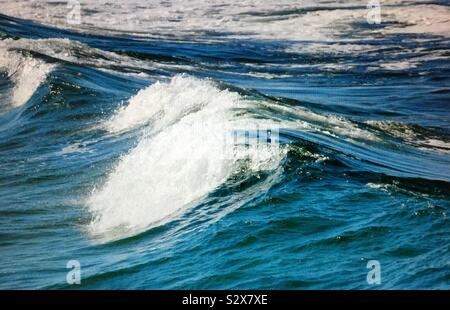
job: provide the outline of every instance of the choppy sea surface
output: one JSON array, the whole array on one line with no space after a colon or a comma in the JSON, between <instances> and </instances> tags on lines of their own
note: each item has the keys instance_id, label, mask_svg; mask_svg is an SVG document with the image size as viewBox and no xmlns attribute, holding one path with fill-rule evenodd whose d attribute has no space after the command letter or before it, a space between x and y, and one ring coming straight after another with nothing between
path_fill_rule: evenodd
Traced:
<instances>
[{"instance_id":1,"label":"choppy sea surface","mask_svg":"<svg viewBox=\"0 0 450 310\"><path fill-rule=\"evenodd\" d=\"M447 1L381 1L381 23L369 23L367 3L363 1L205 1L81 1L80 21L66 2L28 1L0 2L0 289L450 289L450 8ZM68 285L66 264L73 259L81 264L81 285ZM367 283L367 262L377 260L381 267L381 285ZM259 130L273 134L271 144L253 143ZM230 131L246 132L244 146L227 138Z\"/></svg>"}]
</instances>

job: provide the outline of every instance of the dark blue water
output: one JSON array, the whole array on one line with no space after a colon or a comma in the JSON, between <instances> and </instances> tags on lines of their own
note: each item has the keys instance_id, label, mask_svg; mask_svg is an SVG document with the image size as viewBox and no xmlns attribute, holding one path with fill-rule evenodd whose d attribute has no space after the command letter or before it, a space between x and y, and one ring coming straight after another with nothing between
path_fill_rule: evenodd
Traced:
<instances>
[{"instance_id":1,"label":"dark blue water","mask_svg":"<svg viewBox=\"0 0 450 310\"><path fill-rule=\"evenodd\" d=\"M433 35L394 34L357 40L366 25L354 25L353 45L370 45L369 52L336 52L313 48L319 42L294 42L306 49L290 50L291 41L222 39L216 34L202 34L201 40L195 37L156 39L120 35L96 35L43 26L37 23L0 15L1 54L4 58L0 82L0 288L67 289L450 289L449 219L450 186L450 39ZM262 159L233 160L215 159L207 129L197 134L179 129L180 124L205 121L209 129L223 119L239 122L276 124L279 129L279 152ZM79 260L82 272L81 286L66 284L67 261ZM380 261L382 284L370 285L366 280L368 260ZM187 150L201 154L201 158L172 159ZM386 63L401 64L395 68L381 65ZM345 47L346 41L328 43Z\"/></svg>"}]
</instances>

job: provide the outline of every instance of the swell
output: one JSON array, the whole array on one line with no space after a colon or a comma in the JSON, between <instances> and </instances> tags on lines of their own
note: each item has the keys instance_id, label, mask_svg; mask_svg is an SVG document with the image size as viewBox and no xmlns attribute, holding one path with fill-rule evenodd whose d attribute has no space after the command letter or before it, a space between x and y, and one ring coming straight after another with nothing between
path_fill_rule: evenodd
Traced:
<instances>
[{"instance_id":1,"label":"swell","mask_svg":"<svg viewBox=\"0 0 450 310\"><path fill-rule=\"evenodd\" d=\"M291 150L290 144L302 141L317 147L316 160L329 156L355 171L352 175L360 177L356 171L370 172L374 177L367 176L367 183L381 184L419 184L408 188L413 191L449 195L445 188L448 183L448 157L439 153L446 150L446 134L417 126L398 123L369 122L361 123L327 113L320 107L321 112L313 112L317 105L303 103L296 100L266 96L254 90L246 90L223 83L178 76L168 82L158 82L143 90L129 100L128 105L119 108L103 127L113 136L121 136L127 131L138 129L142 136L137 147L121 158L104 184L98 186L89 199L88 204L94 218L89 229L94 236L100 235L107 240L121 238L141 232L177 217L188 208L192 208L212 192L228 184L235 174L262 169L274 169L281 164L280 157L273 162L274 152L250 154L250 166L242 162L242 156L237 160L214 160L221 157L217 146L224 142L217 138L217 133L230 128L255 128L255 124L262 126L281 128L280 140L284 149ZM177 171L183 157L179 153L192 155L198 165L188 161L187 171ZM54 56L47 46L54 41L24 43ZM84 145L74 144L63 149L63 154L83 152ZM89 65L89 58L78 56L69 60L75 66ZM64 40L62 46L85 47ZM210 175L214 176L197 184L195 180ZM426 188L422 191L419 186L427 183L421 180L430 180ZM376 183L377 175L388 177ZM50 93L47 99L51 102L54 95ZM421 141L433 141L433 143L419 143L419 136ZM422 151L430 152L424 158ZM421 160L421 166L416 165L417 160ZM191 128L199 124L205 127ZM211 145L205 148L205 140ZM41 111L36 117L44 116ZM154 206L164 206L160 210ZM3 144L2 149L9 148ZM95 58L98 52L90 57Z\"/></svg>"},{"instance_id":2,"label":"swell","mask_svg":"<svg viewBox=\"0 0 450 310\"><path fill-rule=\"evenodd\" d=\"M2 40L0 47L0 71L5 71L8 79L13 81L14 85L10 101L13 106L16 107L20 106L26 103L37 89L45 80L54 67L54 66L34 58L28 55L24 55L20 53L16 53L8 51L8 45Z\"/></svg>"},{"instance_id":3,"label":"swell","mask_svg":"<svg viewBox=\"0 0 450 310\"><path fill-rule=\"evenodd\" d=\"M61 75L63 84L72 79L72 93L66 88L62 91L75 95L82 85L89 84L95 89L106 105L108 85L100 80L109 75L124 77L116 85L124 84L136 77L141 80L140 91L113 113L109 107L107 120L95 128L103 130L102 135L119 139L131 132L138 132L137 145L121 155L114 166L106 171L106 180L96 179L97 183L86 203L93 218L88 229L93 235L100 235L109 240L136 234L171 220L204 201L213 192L227 193L226 188L233 188L233 180L242 176L261 175L268 171L274 176L285 168L285 156L298 141L316 146L318 151L312 154L314 159L321 162L327 155L356 174L366 171L371 184L377 175L386 177L386 182L427 184L431 188L443 189L449 183L448 134L410 124L381 121L357 121L336 114L327 105L264 95L257 91L210 80L185 76L176 76L168 81L164 78L173 76L173 72L181 68L195 73L193 62L183 58L146 53L107 51L68 39L2 40L8 54L19 61L6 64L8 74L16 86L24 85L31 93L17 101L23 105L32 97L36 90L56 64L71 72L67 76ZM254 149L239 150L237 154L224 158L221 147L228 142L221 134L229 129L254 130L258 126L262 128L280 129L280 148L261 151ZM90 141L76 141L60 150L63 155L84 153L87 145L95 145L97 138ZM64 88L52 81L48 87L52 90L45 98L50 102L57 101L62 97L57 93ZM62 110L41 109L34 116L37 120ZM95 116L95 112L69 116L81 122ZM74 131L65 128L51 134L63 136ZM129 91L117 92L116 102L131 92ZM156 78L148 88L143 86L153 74ZM11 142L2 146L6 150L18 147ZM29 137L27 130L16 133L22 137ZM28 76L38 77L33 79L34 84L26 80ZM78 74L86 74L85 78L73 78ZM112 146L108 145L115 156L119 156ZM411 191L421 191L417 185ZM78 99L85 99L83 94Z\"/></svg>"},{"instance_id":4,"label":"swell","mask_svg":"<svg viewBox=\"0 0 450 310\"><path fill-rule=\"evenodd\" d=\"M146 89L141 91L106 124L108 131L121 132L149 122L149 126L144 128L143 134L137 146L122 158L103 186L90 197L88 204L95 217L89 228L95 234L107 234L119 230L121 235L144 230L153 225L159 225L169 217L175 216L188 206L194 204L224 183L234 174L243 169L253 171L276 170L282 156L282 150L270 147L262 149L250 148L235 148L227 130L235 128L249 128L257 123L251 118L237 118L232 111L251 104L236 94L225 90L220 91L211 82L190 77L178 76L172 79L170 83L156 83ZM274 128L274 123L266 122L265 128ZM263 120L258 120L258 124L263 126Z\"/></svg>"},{"instance_id":5,"label":"swell","mask_svg":"<svg viewBox=\"0 0 450 310\"><path fill-rule=\"evenodd\" d=\"M281 164L281 172L285 167L282 160L287 152L299 141L310 143L318 150L310 156L319 162L331 158L350 169L351 174L356 176L358 172L369 172L373 177L368 176L366 184L381 174L405 184L415 179L415 184L426 184L434 194L447 194L449 160L447 156L438 153L429 153L424 160L422 151L392 139L386 139L385 132L344 118L313 112L300 106L285 104L279 98L277 103L268 99L260 100L254 98L264 98L256 92L240 91L251 95L245 96L231 91L223 84L186 76L176 76L169 82L158 82L139 92L105 124L105 129L114 134L122 134L127 131L137 129L143 131L138 146L122 157L103 185L96 189L87 203L95 219L89 224L92 234L106 236L109 240L135 234L179 217L188 208L192 208L218 189L224 190L233 179L233 175L249 175L251 171L276 171ZM251 129L256 124L261 128L281 128L279 139L280 149L259 150L255 149L238 150L246 155L233 153L230 157L224 157L222 146L233 149L221 135L231 128ZM421 191L418 186L409 189ZM415 165L419 159L422 165ZM232 191L236 195L238 191Z\"/></svg>"}]
</instances>

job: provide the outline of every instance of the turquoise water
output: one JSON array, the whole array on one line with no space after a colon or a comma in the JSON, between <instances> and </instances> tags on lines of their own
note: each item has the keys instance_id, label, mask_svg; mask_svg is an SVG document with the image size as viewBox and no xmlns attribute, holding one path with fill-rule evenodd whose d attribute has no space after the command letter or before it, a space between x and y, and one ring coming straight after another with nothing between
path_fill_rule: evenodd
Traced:
<instances>
[{"instance_id":1,"label":"turquoise water","mask_svg":"<svg viewBox=\"0 0 450 310\"><path fill-rule=\"evenodd\" d=\"M450 83L449 38L428 34L394 34L367 39L354 37L353 45L370 45L369 52L337 52L332 49L314 50L316 41L299 41L301 49L291 50L292 41L225 38L215 32L180 38L144 38L127 34L97 34L73 31L0 15L0 33L3 62L0 80L0 288L39 289L450 289L449 219L450 195ZM251 129L253 125L279 131L278 144L268 149L238 149L241 158L221 158L215 146L223 133L220 128ZM78 260L81 265L81 284L75 287L66 283L67 261ZM369 260L380 261L382 284L373 286L366 282ZM421 58L413 66L388 68L379 63L410 63L412 58ZM355 24L351 31L365 31L368 26ZM346 46L345 41L323 43ZM200 130L189 129L201 123Z\"/></svg>"}]
</instances>

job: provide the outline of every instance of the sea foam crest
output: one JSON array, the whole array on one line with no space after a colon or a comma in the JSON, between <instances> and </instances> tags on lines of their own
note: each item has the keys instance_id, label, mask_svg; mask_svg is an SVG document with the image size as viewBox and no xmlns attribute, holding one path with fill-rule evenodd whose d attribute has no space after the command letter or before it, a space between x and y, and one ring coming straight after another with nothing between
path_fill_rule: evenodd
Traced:
<instances>
[{"instance_id":1,"label":"sea foam crest","mask_svg":"<svg viewBox=\"0 0 450 310\"><path fill-rule=\"evenodd\" d=\"M46 63L43 61L35 59L30 56L24 56L19 53L9 51L1 46L0 47L0 70L5 71L14 83L14 88L11 101L14 106L20 106L26 103L31 97L37 89L45 80L54 67L54 65Z\"/></svg>"},{"instance_id":2,"label":"sea foam crest","mask_svg":"<svg viewBox=\"0 0 450 310\"><path fill-rule=\"evenodd\" d=\"M218 89L214 82L186 76L176 76L168 83L156 83L131 98L128 105L117 112L107 124L108 129L114 132L130 129L145 124L143 136L136 147L124 156L120 160L101 187L93 192L88 201L88 205L94 217L88 228L92 234L111 234L116 237L118 231L121 236L135 233L159 224L183 211L186 207L194 204L207 194L215 190L242 167L243 157L241 153L245 153L246 168L255 171L277 169L284 154L279 147L260 147L248 146L241 148L236 148L232 140L227 138L229 128L253 128L255 123L264 128L275 128L276 124L243 116L234 110L253 104L232 91ZM224 156L224 150L231 152L228 156Z\"/></svg>"}]
</instances>

